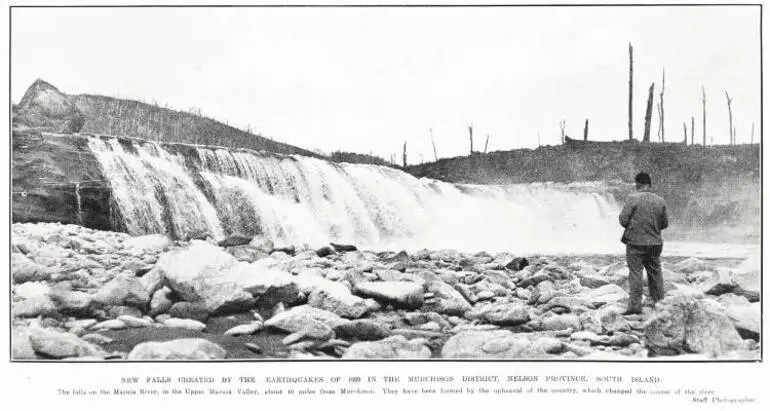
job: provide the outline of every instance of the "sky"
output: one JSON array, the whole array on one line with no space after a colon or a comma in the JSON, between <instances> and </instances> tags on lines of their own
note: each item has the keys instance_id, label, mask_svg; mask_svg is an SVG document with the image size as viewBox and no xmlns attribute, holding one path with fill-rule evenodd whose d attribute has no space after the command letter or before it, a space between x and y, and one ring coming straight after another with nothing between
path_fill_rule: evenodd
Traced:
<instances>
[{"instance_id":1,"label":"sky","mask_svg":"<svg viewBox=\"0 0 770 411\"><path fill-rule=\"evenodd\" d=\"M40 77L69 94L89 93L153 101L179 109L197 108L209 116L290 144L327 153L338 150L372 154L387 158L400 153L406 141L409 164L433 159L429 128L433 132L439 158L466 155L469 150L468 125L474 125L474 149L481 152L489 134L488 152L560 143L560 121L565 120L567 135L582 139L584 121L589 118L589 139L608 141L628 138L628 43L634 46L634 135L641 139L649 84L655 82L656 104L663 68L666 76L664 100L666 141L682 141L684 122L695 116L696 142L702 141L701 86L706 86L708 143L725 144L730 140L725 90L730 94L738 143L750 142L751 124L756 123L755 143L760 136L760 39L758 7L700 7L319 8L143 8L16 9L12 10L11 99L17 103L32 81ZM657 139L658 115L653 105L652 140Z\"/></svg>"}]
</instances>

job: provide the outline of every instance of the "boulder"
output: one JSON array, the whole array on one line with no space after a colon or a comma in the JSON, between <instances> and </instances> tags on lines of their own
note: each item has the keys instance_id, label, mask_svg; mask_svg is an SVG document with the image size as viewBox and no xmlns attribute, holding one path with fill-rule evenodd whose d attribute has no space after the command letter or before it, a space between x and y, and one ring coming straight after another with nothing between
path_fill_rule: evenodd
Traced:
<instances>
[{"instance_id":1,"label":"boulder","mask_svg":"<svg viewBox=\"0 0 770 411\"><path fill-rule=\"evenodd\" d=\"M417 339L409 340L405 337L400 335L395 335L378 341L368 342L359 342L352 344L342 356L343 359L427 359L431 358L431 351L426 345L426 341L422 339Z\"/></svg>"},{"instance_id":2,"label":"boulder","mask_svg":"<svg viewBox=\"0 0 770 411\"><path fill-rule=\"evenodd\" d=\"M38 359L29 339L29 333L26 328L18 327L12 327L11 350L11 360L31 360Z\"/></svg>"},{"instance_id":3,"label":"boulder","mask_svg":"<svg viewBox=\"0 0 770 411\"><path fill-rule=\"evenodd\" d=\"M544 331L554 331L571 329L578 332L581 328L581 322L578 316L573 314L563 314L561 315L550 315L538 320L536 329Z\"/></svg>"},{"instance_id":4,"label":"boulder","mask_svg":"<svg viewBox=\"0 0 770 411\"><path fill-rule=\"evenodd\" d=\"M33 326L28 329L29 333L29 340L35 353L43 357L59 359L73 357L92 357L90 356L103 357L107 354L99 347L82 339L75 335L67 332L61 332L50 329L46 329Z\"/></svg>"},{"instance_id":5,"label":"boulder","mask_svg":"<svg viewBox=\"0 0 770 411\"><path fill-rule=\"evenodd\" d=\"M349 340L367 341L380 340L391 335L388 325L380 321L369 319L361 319L357 320L354 320L347 323L341 324L334 328L335 333L338 338Z\"/></svg>"},{"instance_id":6,"label":"boulder","mask_svg":"<svg viewBox=\"0 0 770 411\"><path fill-rule=\"evenodd\" d=\"M441 350L441 357L449 359L510 359L519 358L523 359L546 358L551 357L563 351L565 345L557 339L550 337L537 337L524 334L515 334L506 330L492 330L488 331L463 331L451 337L444 345Z\"/></svg>"},{"instance_id":7,"label":"boulder","mask_svg":"<svg viewBox=\"0 0 770 411\"><path fill-rule=\"evenodd\" d=\"M118 306L122 305L131 306L142 310L146 309L150 301L150 296L139 279L127 271L107 283L92 296L92 301L107 306Z\"/></svg>"},{"instance_id":8,"label":"boulder","mask_svg":"<svg viewBox=\"0 0 770 411\"><path fill-rule=\"evenodd\" d=\"M731 320L740 336L745 339L751 339L759 341L761 326L761 303L755 302L743 305L729 305L726 311L727 316Z\"/></svg>"},{"instance_id":9,"label":"boulder","mask_svg":"<svg viewBox=\"0 0 770 411\"><path fill-rule=\"evenodd\" d=\"M171 298L173 291L167 287L164 286L163 288L155 292L152 296L150 303L150 309L149 314L154 317L160 314L164 314L170 310L174 303L174 302Z\"/></svg>"},{"instance_id":10,"label":"boulder","mask_svg":"<svg viewBox=\"0 0 770 411\"><path fill-rule=\"evenodd\" d=\"M521 257L516 257L505 265L505 269L506 268L513 271L519 271L528 266L529 265L529 261L525 258Z\"/></svg>"},{"instance_id":11,"label":"boulder","mask_svg":"<svg viewBox=\"0 0 770 411\"><path fill-rule=\"evenodd\" d=\"M322 258L327 257L336 253L332 248L328 246L325 246L320 248L315 251L318 256Z\"/></svg>"},{"instance_id":12,"label":"boulder","mask_svg":"<svg viewBox=\"0 0 770 411\"><path fill-rule=\"evenodd\" d=\"M239 325L231 328L224 332L225 335L234 336L249 335L254 334L264 328L264 324L260 321L255 321L253 322Z\"/></svg>"},{"instance_id":13,"label":"boulder","mask_svg":"<svg viewBox=\"0 0 770 411\"><path fill-rule=\"evenodd\" d=\"M425 310L447 315L459 316L463 316L465 312L471 309L471 304L458 291L448 284L442 281L437 281L428 283L426 291L433 294L433 298L425 301L422 309Z\"/></svg>"},{"instance_id":14,"label":"boulder","mask_svg":"<svg viewBox=\"0 0 770 411\"><path fill-rule=\"evenodd\" d=\"M718 296L723 294L732 292L738 286L733 277L733 273L725 269L715 269L714 271L708 272L708 275L704 276L703 281L697 284L696 287L705 294Z\"/></svg>"},{"instance_id":15,"label":"boulder","mask_svg":"<svg viewBox=\"0 0 770 411\"><path fill-rule=\"evenodd\" d=\"M482 319L493 324L502 325L509 325L509 326L522 324L528 322L530 318L529 308L523 304L515 302L500 303L480 304L475 306L469 311L465 313L465 317L469 319Z\"/></svg>"},{"instance_id":16,"label":"boulder","mask_svg":"<svg viewBox=\"0 0 770 411\"><path fill-rule=\"evenodd\" d=\"M127 360L216 360L226 358L227 353L225 349L218 345L205 339L199 338L184 338L163 342L147 342L141 343L134 347L128 355Z\"/></svg>"},{"instance_id":17,"label":"boulder","mask_svg":"<svg viewBox=\"0 0 770 411\"><path fill-rule=\"evenodd\" d=\"M250 247L267 254L270 254L274 249L274 242L267 237L259 236L255 236L248 244Z\"/></svg>"},{"instance_id":18,"label":"boulder","mask_svg":"<svg viewBox=\"0 0 770 411\"><path fill-rule=\"evenodd\" d=\"M371 297L391 304L395 306L410 309L415 309L420 307L424 302L424 289L423 284L405 281L383 281L373 282L368 281L357 283L354 287L354 293L367 297Z\"/></svg>"},{"instance_id":19,"label":"boulder","mask_svg":"<svg viewBox=\"0 0 770 411\"><path fill-rule=\"evenodd\" d=\"M221 247L227 247L245 245L249 245L253 238L240 233L233 233L228 236L217 244Z\"/></svg>"},{"instance_id":20,"label":"boulder","mask_svg":"<svg viewBox=\"0 0 770 411\"><path fill-rule=\"evenodd\" d=\"M614 284L606 284L590 291L586 296L587 299L595 304L609 304L621 301L629 298L629 294L622 288Z\"/></svg>"},{"instance_id":21,"label":"boulder","mask_svg":"<svg viewBox=\"0 0 770 411\"><path fill-rule=\"evenodd\" d=\"M11 275L14 284L19 284L31 281L45 281L49 279L52 273L45 267L36 263L22 253L11 253L10 259L11 261Z\"/></svg>"},{"instance_id":22,"label":"boulder","mask_svg":"<svg viewBox=\"0 0 770 411\"><path fill-rule=\"evenodd\" d=\"M273 316L263 324L267 327L273 327L291 333L296 333L300 332L309 338L327 340L333 338L334 334L332 330L336 326L349 322L335 314L328 311L315 308L305 305L284 311Z\"/></svg>"},{"instance_id":23,"label":"boulder","mask_svg":"<svg viewBox=\"0 0 770 411\"><path fill-rule=\"evenodd\" d=\"M162 322L163 326L170 328L174 328L185 329L195 331L202 331L206 329L206 324L192 319L169 318Z\"/></svg>"},{"instance_id":24,"label":"boulder","mask_svg":"<svg viewBox=\"0 0 770 411\"><path fill-rule=\"evenodd\" d=\"M352 245L340 244L334 243L330 243L330 244L334 249L336 252L340 253L356 251L358 250L356 246Z\"/></svg>"},{"instance_id":25,"label":"boulder","mask_svg":"<svg viewBox=\"0 0 770 411\"><path fill-rule=\"evenodd\" d=\"M329 311L338 315L341 317L353 319L362 317L370 310L370 306L364 299L354 295L345 288L345 292L332 292L321 289L314 290L308 297L308 304L309 306Z\"/></svg>"},{"instance_id":26,"label":"boulder","mask_svg":"<svg viewBox=\"0 0 770 411\"><path fill-rule=\"evenodd\" d=\"M155 267L161 271L167 285L184 301L193 302L201 302L206 308L208 312L213 314L248 311L254 304L254 299L250 293L245 291L236 281L228 277L228 272L236 263L236 259L220 248L206 242L193 240L188 248L164 254L159 259Z\"/></svg>"},{"instance_id":27,"label":"boulder","mask_svg":"<svg viewBox=\"0 0 770 411\"><path fill-rule=\"evenodd\" d=\"M203 303L199 302L192 303L184 301L174 303L168 310L168 314L175 318L186 319L191 319L205 323L209 317L209 312L207 307Z\"/></svg>"},{"instance_id":28,"label":"boulder","mask_svg":"<svg viewBox=\"0 0 770 411\"><path fill-rule=\"evenodd\" d=\"M50 299L54 302L57 311L65 315L81 317L89 316L92 312L92 295L86 292L65 290L53 288L49 294Z\"/></svg>"},{"instance_id":29,"label":"boulder","mask_svg":"<svg viewBox=\"0 0 770 411\"><path fill-rule=\"evenodd\" d=\"M655 355L675 355L685 353L701 353L713 356L717 356L730 351L736 350L742 347L742 340L731 321L717 302L708 300L700 300L687 297L669 297L657 304L652 317L647 324L644 337L646 347Z\"/></svg>"}]
</instances>

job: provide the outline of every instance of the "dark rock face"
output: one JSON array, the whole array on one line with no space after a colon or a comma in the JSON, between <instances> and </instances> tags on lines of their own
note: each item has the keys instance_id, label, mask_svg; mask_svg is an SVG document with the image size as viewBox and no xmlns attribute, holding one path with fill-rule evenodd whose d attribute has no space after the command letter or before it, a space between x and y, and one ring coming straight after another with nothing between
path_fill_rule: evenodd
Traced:
<instances>
[{"instance_id":1,"label":"dark rock face","mask_svg":"<svg viewBox=\"0 0 770 411\"><path fill-rule=\"evenodd\" d=\"M68 134L79 132L85 123L85 117L73 102L64 94L50 84L42 80L38 79L31 85L14 111L13 122L43 131Z\"/></svg>"},{"instance_id":2,"label":"dark rock face","mask_svg":"<svg viewBox=\"0 0 770 411\"><path fill-rule=\"evenodd\" d=\"M14 128L12 136L13 149L12 156L12 218L14 222L59 222L69 224L77 224L94 229L123 231L120 214L117 208L113 204L110 187L104 176L98 161L87 147L87 137L78 135L58 136L28 129Z\"/></svg>"}]
</instances>

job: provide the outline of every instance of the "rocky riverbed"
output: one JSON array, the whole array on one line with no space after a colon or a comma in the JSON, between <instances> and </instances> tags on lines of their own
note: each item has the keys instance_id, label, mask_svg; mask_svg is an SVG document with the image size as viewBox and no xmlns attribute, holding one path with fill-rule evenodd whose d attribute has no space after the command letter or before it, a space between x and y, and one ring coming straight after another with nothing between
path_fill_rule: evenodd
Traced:
<instances>
[{"instance_id":1,"label":"rocky riverbed","mask_svg":"<svg viewBox=\"0 0 770 411\"><path fill-rule=\"evenodd\" d=\"M641 315L624 315L628 275L623 256L517 256L512 254L462 253L450 250L392 251L362 251L351 245L331 244L318 250L296 245L277 245L266 239L234 235L217 244L210 240L174 241L159 235L138 237L53 223L12 225L12 357L17 360L197 360L274 358L307 359L512 359L661 360L759 359L760 317L760 276L758 260L663 258L666 298L654 307L647 305Z\"/></svg>"}]
</instances>

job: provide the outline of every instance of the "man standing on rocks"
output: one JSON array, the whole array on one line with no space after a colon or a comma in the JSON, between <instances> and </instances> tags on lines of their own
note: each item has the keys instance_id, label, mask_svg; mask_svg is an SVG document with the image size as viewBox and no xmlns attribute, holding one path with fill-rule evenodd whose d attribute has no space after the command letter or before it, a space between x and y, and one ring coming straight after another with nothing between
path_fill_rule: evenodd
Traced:
<instances>
[{"instance_id":1,"label":"man standing on rocks","mask_svg":"<svg viewBox=\"0 0 770 411\"><path fill-rule=\"evenodd\" d=\"M651 178L648 173L640 172L635 177L636 192L629 195L619 217L620 224L625 228L621 241L626 245L626 255L629 272L630 297L626 314L640 314L642 310L643 280L643 269L647 271L648 285L651 298L655 303L664 297L662 274L660 260L663 243L660 231L668 227L668 220L665 199L651 192Z\"/></svg>"}]
</instances>

